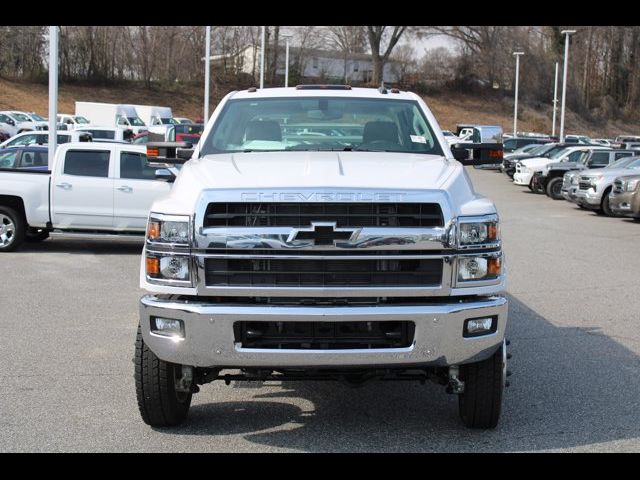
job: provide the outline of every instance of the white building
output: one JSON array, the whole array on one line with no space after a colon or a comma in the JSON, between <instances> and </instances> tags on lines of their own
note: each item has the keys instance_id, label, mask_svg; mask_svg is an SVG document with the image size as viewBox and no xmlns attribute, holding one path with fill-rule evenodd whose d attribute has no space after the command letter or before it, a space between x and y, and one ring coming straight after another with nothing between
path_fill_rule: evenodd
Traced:
<instances>
[{"instance_id":1,"label":"white building","mask_svg":"<svg viewBox=\"0 0 640 480\"><path fill-rule=\"evenodd\" d=\"M291 46L289 56L289 72L291 78L297 70L303 79L312 79L332 81L341 83L358 82L369 82L372 77L373 66L370 54L349 54L346 58L343 52L315 49L303 49ZM256 81L259 77L260 59L260 46L248 45L237 53L224 55L213 55L211 58L214 68L224 63L229 68L255 76ZM383 79L385 83L397 83L399 79L399 65L390 59L384 66ZM279 76L284 77L285 71L285 47L280 45L278 55L278 66L275 73ZM266 64L269 59L265 59Z\"/></svg>"}]
</instances>

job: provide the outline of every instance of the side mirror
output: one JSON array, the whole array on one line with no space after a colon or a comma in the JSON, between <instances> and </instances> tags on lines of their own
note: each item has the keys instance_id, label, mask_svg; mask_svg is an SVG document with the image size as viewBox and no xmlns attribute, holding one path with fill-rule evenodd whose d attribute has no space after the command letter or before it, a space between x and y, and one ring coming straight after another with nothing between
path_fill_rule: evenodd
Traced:
<instances>
[{"instance_id":1,"label":"side mirror","mask_svg":"<svg viewBox=\"0 0 640 480\"><path fill-rule=\"evenodd\" d=\"M502 163L503 159L504 150L502 138L502 128L498 126L478 125L473 127L472 143L458 143L451 146L452 156L465 165L493 165Z\"/></svg>"},{"instance_id":2,"label":"side mirror","mask_svg":"<svg viewBox=\"0 0 640 480\"><path fill-rule=\"evenodd\" d=\"M459 161L463 162L467 160L472 156L472 152L461 143L458 143L451 146L451 151L455 159Z\"/></svg>"},{"instance_id":3,"label":"side mirror","mask_svg":"<svg viewBox=\"0 0 640 480\"><path fill-rule=\"evenodd\" d=\"M6 123L12 126L15 126L15 121L14 121L11 119L7 119Z\"/></svg>"},{"instance_id":4,"label":"side mirror","mask_svg":"<svg viewBox=\"0 0 640 480\"><path fill-rule=\"evenodd\" d=\"M155 179L160 181L164 181L170 183L174 182L176 177L175 176L169 169L162 168L160 169L156 169L155 172Z\"/></svg>"}]
</instances>

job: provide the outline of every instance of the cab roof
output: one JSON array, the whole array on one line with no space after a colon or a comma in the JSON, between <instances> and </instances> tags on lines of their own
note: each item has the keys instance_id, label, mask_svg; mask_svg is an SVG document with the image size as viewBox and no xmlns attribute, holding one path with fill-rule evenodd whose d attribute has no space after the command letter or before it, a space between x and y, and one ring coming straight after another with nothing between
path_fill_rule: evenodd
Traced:
<instances>
[{"instance_id":1,"label":"cab roof","mask_svg":"<svg viewBox=\"0 0 640 480\"><path fill-rule=\"evenodd\" d=\"M258 89L251 88L246 90L239 91L232 95L231 99L279 98L292 97L333 97L356 98L378 98L390 100L416 100L417 96L413 92L399 91L396 93L392 93L392 88L386 88L386 93L381 93L380 89L356 87L346 88L328 88L322 85L305 85L304 88L290 87L286 88L282 87Z\"/></svg>"}]
</instances>

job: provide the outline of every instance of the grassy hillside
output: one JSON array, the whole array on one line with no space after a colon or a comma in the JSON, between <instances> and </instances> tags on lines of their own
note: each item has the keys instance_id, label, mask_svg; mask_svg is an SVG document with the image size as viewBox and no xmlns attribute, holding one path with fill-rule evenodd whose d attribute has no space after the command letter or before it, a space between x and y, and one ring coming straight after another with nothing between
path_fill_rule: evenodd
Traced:
<instances>
[{"instance_id":1,"label":"grassy hillside","mask_svg":"<svg viewBox=\"0 0 640 480\"><path fill-rule=\"evenodd\" d=\"M185 116L194 119L202 116L203 86L177 84L169 87L146 89L143 84L127 83L126 85L105 87L68 84L61 84L59 90L59 113L73 113L75 109L74 101L93 101L115 103L126 103L170 106L176 116ZM493 98L463 94L440 94L424 98L443 129L454 130L457 123L480 123L501 125L505 132L511 132L513 124L513 105L511 99ZM0 79L0 110L19 110L34 111L46 117L48 110L48 89L47 84L18 83ZM620 134L640 134L640 125L623 122L608 122L603 125L588 122L571 111L567 111L565 133L570 134L586 134L595 138L602 137L614 137ZM552 105L542 105L532 106L521 102L519 115L518 130L523 131L551 132ZM231 87L212 87L211 96L212 101L210 112L216 104ZM559 127L559 118L557 119L556 134Z\"/></svg>"}]
</instances>

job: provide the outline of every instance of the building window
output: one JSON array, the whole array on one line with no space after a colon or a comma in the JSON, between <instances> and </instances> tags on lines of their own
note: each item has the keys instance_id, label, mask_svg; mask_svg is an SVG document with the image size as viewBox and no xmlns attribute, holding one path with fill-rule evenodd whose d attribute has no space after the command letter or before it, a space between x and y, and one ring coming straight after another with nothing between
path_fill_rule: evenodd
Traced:
<instances>
[{"instance_id":1,"label":"building window","mask_svg":"<svg viewBox=\"0 0 640 480\"><path fill-rule=\"evenodd\" d=\"M319 67L319 62L317 57L314 57L313 60L313 68L316 69Z\"/></svg>"},{"instance_id":2,"label":"building window","mask_svg":"<svg viewBox=\"0 0 640 480\"><path fill-rule=\"evenodd\" d=\"M355 61L357 62L354 62L353 66L353 70L354 72L358 72L359 70L359 62Z\"/></svg>"}]
</instances>

